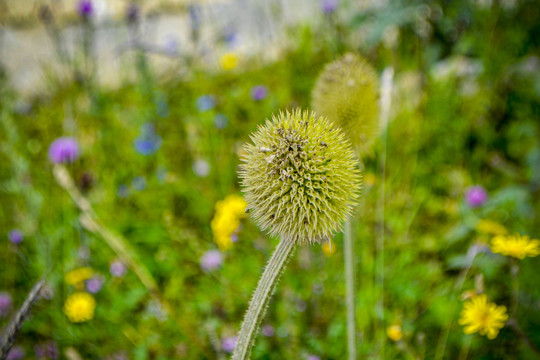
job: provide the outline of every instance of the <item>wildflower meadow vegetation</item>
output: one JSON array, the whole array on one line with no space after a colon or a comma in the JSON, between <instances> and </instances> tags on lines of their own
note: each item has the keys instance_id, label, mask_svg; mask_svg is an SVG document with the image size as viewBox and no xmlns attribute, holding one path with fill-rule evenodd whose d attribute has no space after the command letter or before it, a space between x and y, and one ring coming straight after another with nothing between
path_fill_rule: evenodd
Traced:
<instances>
[{"instance_id":1,"label":"wildflower meadow vegetation","mask_svg":"<svg viewBox=\"0 0 540 360\"><path fill-rule=\"evenodd\" d=\"M0 359L305 359L539 359L540 350L540 8L536 1L363 1L339 0L305 1L174 1L38 0L25 13L20 2L5 1L0 10ZM40 28L46 41L31 46L48 46L55 56L40 62L40 73L30 91L18 84L14 50L6 46L16 33ZM177 15L186 24L183 38L155 39L153 24ZM115 73L107 72L103 52L118 58ZM247 14L226 22L228 16L243 11Z\"/></svg>"}]
</instances>

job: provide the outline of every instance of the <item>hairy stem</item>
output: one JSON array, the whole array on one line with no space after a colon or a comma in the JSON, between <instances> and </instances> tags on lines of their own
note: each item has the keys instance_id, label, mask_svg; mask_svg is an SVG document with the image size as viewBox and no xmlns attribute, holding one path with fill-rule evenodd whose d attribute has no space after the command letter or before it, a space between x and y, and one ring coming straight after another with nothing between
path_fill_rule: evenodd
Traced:
<instances>
[{"instance_id":1,"label":"hairy stem","mask_svg":"<svg viewBox=\"0 0 540 360\"><path fill-rule=\"evenodd\" d=\"M346 301L347 323L347 337L348 359L351 360L356 360L356 331L355 324L356 326L355 305L354 297L355 291L354 260L354 246L352 238L352 230L351 223L347 222L345 225L344 234L344 244L345 242L344 250L345 266L346 288Z\"/></svg>"},{"instance_id":2,"label":"hairy stem","mask_svg":"<svg viewBox=\"0 0 540 360\"><path fill-rule=\"evenodd\" d=\"M296 242L287 238L283 238L277 246L272 256L266 266L250 302L248 310L244 318L232 358L234 360L241 360L248 359L261 323L280 276L293 253L296 246Z\"/></svg>"}]
</instances>

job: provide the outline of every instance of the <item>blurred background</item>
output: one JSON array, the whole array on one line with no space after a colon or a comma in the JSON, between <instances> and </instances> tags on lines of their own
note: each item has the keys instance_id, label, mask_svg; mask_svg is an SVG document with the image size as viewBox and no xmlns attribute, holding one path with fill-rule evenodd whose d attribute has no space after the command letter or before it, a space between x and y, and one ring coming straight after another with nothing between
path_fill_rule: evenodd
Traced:
<instances>
[{"instance_id":1,"label":"blurred background","mask_svg":"<svg viewBox=\"0 0 540 360\"><path fill-rule=\"evenodd\" d=\"M359 359L534 359L540 356L540 288L538 246L540 231L540 9L536 1L508 0L437 1L269 0L190 1L186 0L1 0L0 7L0 327L5 329L38 280L46 279L7 359L228 359L252 291L278 240L260 231L246 213L237 173L242 146L259 124L281 110L311 107L311 91L324 65L349 52L363 55L383 78L381 93L387 93L387 115L373 150L362 158L363 193L354 219L356 304L356 343ZM299 247L281 280L253 350L253 359L345 359L347 355L343 235L337 233L331 243ZM479 333L465 334L462 320L464 304L481 293L506 311L508 319L493 340ZM493 249L493 237L514 234L529 236L522 258Z\"/></svg>"}]
</instances>

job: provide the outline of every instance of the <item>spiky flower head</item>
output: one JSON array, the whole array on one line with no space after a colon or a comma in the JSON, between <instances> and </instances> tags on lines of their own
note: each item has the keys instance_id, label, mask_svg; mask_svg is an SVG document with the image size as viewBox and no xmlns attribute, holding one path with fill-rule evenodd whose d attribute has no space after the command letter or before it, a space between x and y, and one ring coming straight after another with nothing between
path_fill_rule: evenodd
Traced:
<instances>
[{"instance_id":1,"label":"spiky flower head","mask_svg":"<svg viewBox=\"0 0 540 360\"><path fill-rule=\"evenodd\" d=\"M378 77L376 72L365 59L358 55L348 53L339 59L325 66L316 83L312 93L312 105L315 112L326 117L344 130L359 154L364 154L370 150L378 134L379 129L378 118Z\"/></svg>"},{"instance_id":2,"label":"spiky flower head","mask_svg":"<svg viewBox=\"0 0 540 360\"><path fill-rule=\"evenodd\" d=\"M259 127L251 137L253 143L245 145L245 154L242 158L243 163L240 173L248 207L259 226L270 233L299 243L320 242L331 236L336 230L340 230L343 223L351 213L353 207L356 203L361 178L350 144L340 129L327 119L305 111L297 110L292 112L281 113Z\"/></svg>"}]
</instances>

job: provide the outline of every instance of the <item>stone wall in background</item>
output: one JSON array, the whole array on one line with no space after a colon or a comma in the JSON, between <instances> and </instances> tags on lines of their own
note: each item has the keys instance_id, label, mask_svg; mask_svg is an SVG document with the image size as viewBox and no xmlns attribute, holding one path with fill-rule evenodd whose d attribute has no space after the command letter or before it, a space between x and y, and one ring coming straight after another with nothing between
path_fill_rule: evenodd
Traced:
<instances>
[{"instance_id":1,"label":"stone wall in background","mask_svg":"<svg viewBox=\"0 0 540 360\"><path fill-rule=\"evenodd\" d=\"M147 50L154 69L162 74L180 70L186 56L192 55L211 68L217 64L220 56L226 52L234 52L240 57L240 62L255 59L266 61L274 59L287 41L285 34L286 28L294 24L320 22L324 17L320 1L310 0L234 0L224 1L152 0L143 2L138 9L140 22L136 42ZM49 76L56 78L68 77L70 69L62 63L53 39L40 17L42 5L47 4L67 56L81 62L84 28L81 16L77 13L78 1L72 0L29 1L5 0L2 6L10 11L0 11L4 16L3 25L0 29L0 64L9 75L9 79L15 90L25 97L37 95L46 90ZM93 58L97 59L96 75L100 85L113 86L132 75L133 67L125 64L133 64L133 40L125 16L131 2L121 1L92 0L94 13L89 20L94 30L92 49ZM199 40L195 44L191 37L193 23L200 20ZM348 2L342 1L341 6Z\"/></svg>"}]
</instances>

